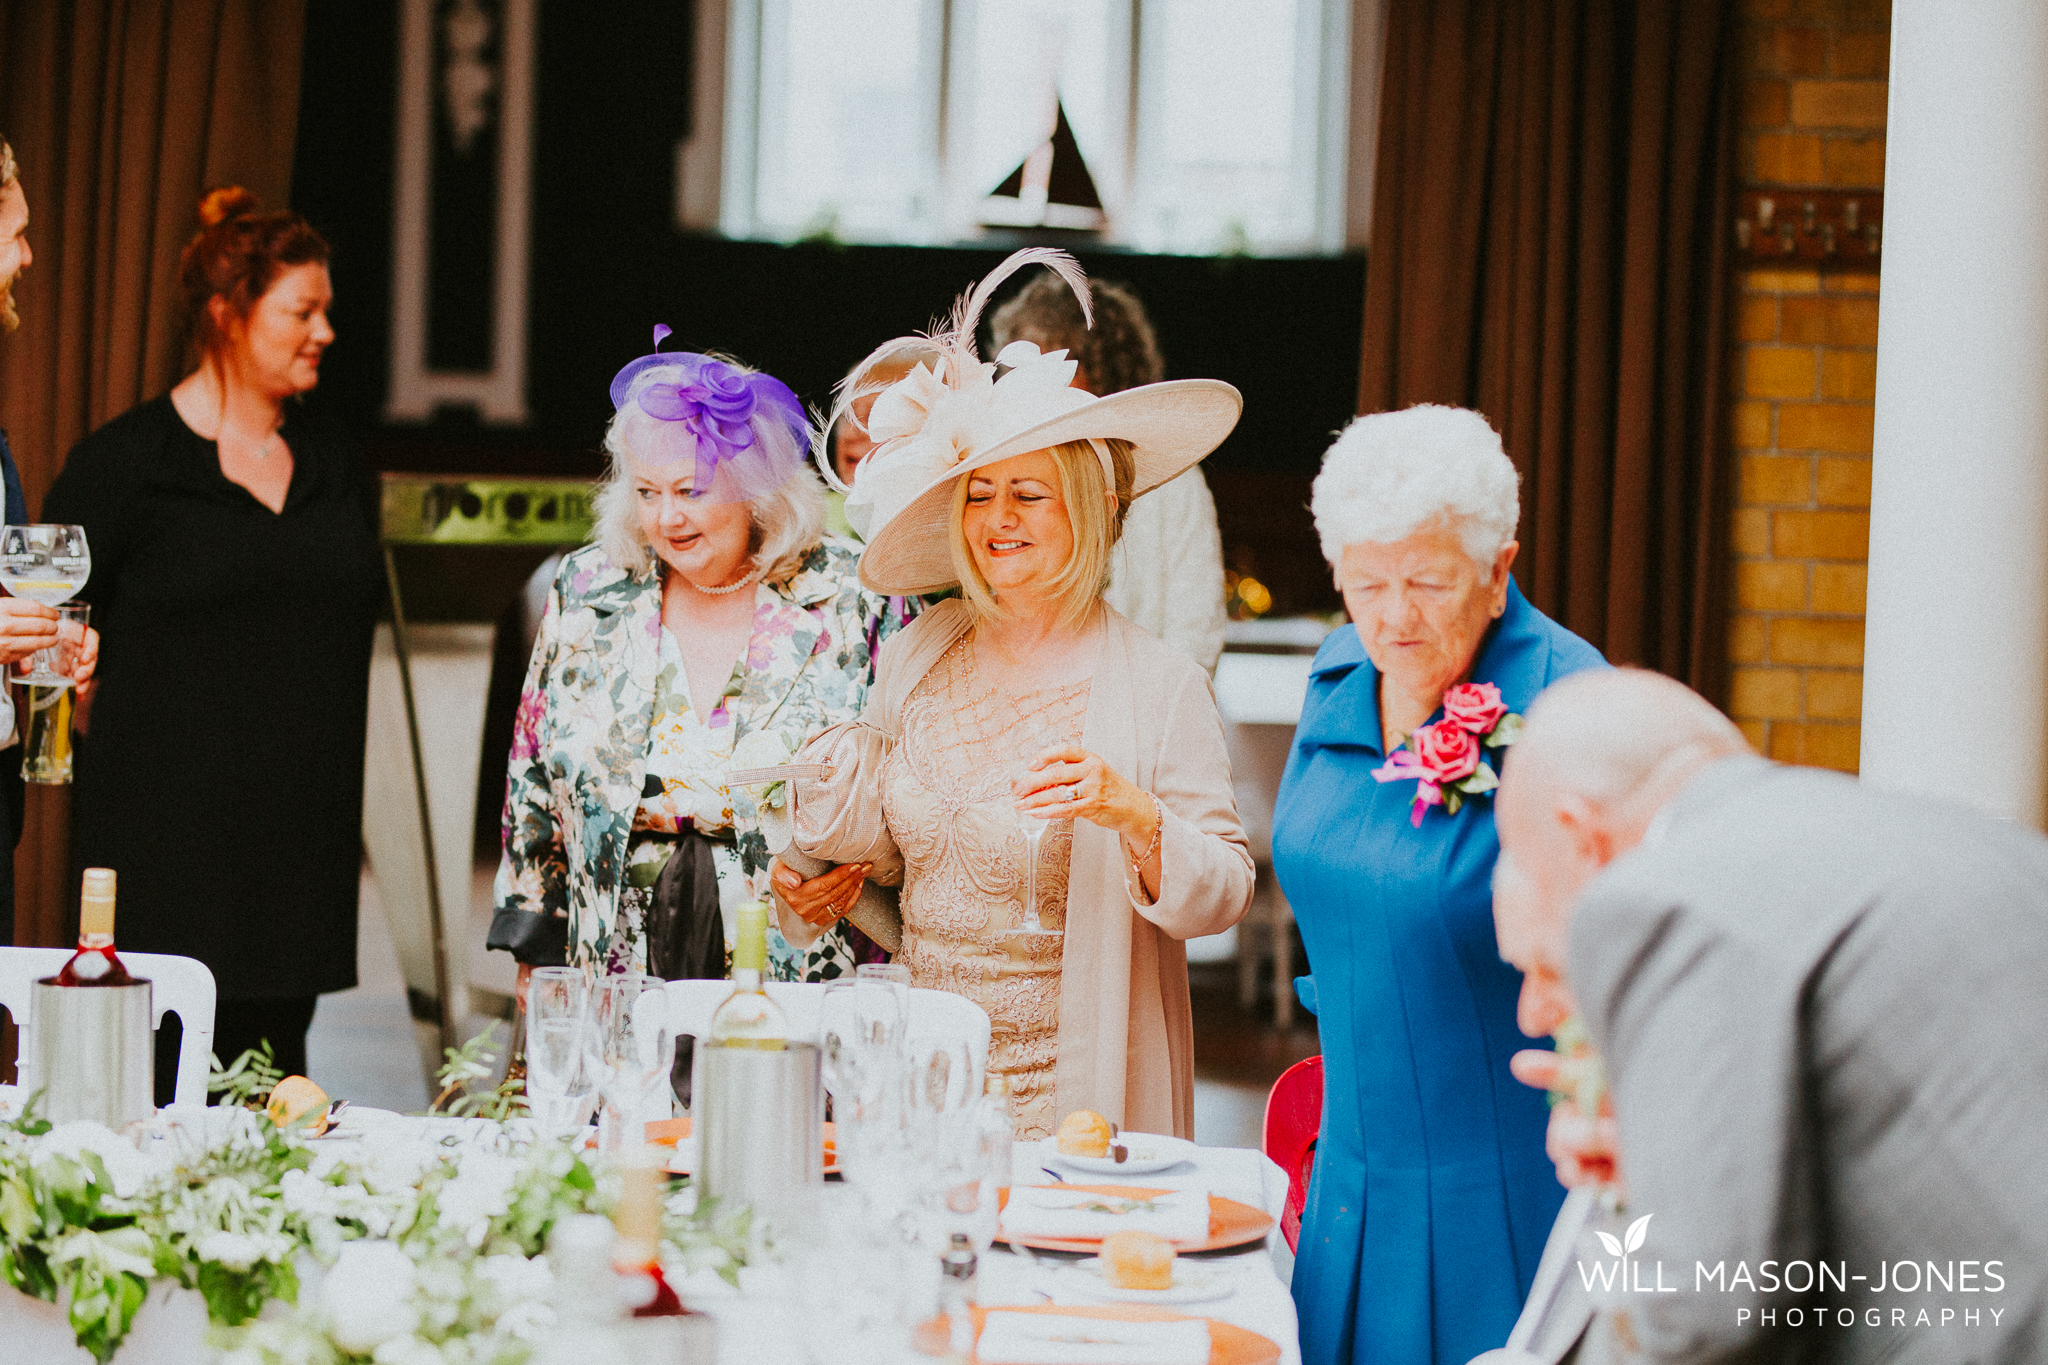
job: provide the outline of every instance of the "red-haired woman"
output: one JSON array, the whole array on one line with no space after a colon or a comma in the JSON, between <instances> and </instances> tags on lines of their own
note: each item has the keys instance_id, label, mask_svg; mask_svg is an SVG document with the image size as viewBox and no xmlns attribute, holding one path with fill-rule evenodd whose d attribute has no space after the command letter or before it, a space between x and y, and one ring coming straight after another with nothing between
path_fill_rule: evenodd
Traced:
<instances>
[{"instance_id":1,"label":"red-haired woman","mask_svg":"<svg viewBox=\"0 0 2048 1365\"><path fill-rule=\"evenodd\" d=\"M182 253L181 280L197 367L168 393L114 419L76 446L42 506L44 520L84 525L94 564L85 590L103 641L89 734L80 740L72 820L77 860L118 871L121 947L196 956L213 970L219 990L215 1050L224 1060L267 1038L286 1074L305 1071L305 1036L319 994L354 986L367 681L373 628L382 590L375 486L346 442L309 424L290 401L314 387L331 330L328 245L299 214L264 211L245 189L212 191L200 205L201 228ZM159 1089L168 1090L171 1068L160 1044Z\"/></svg>"}]
</instances>

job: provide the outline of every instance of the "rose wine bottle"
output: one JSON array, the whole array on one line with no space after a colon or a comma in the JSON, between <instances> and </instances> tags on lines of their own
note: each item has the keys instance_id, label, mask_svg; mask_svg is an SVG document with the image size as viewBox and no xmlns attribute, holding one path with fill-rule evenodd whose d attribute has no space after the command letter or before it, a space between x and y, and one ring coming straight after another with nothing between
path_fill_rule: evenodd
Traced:
<instances>
[{"instance_id":1,"label":"rose wine bottle","mask_svg":"<svg viewBox=\"0 0 2048 1365\"><path fill-rule=\"evenodd\" d=\"M639 1282L642 1287L628 1294L636 1304L631 1315L637 1318L686 1316L687 1311L666 1279L659 1259L661 1198L665 1181L663 1169L650 1160L626 1163L619 1168L622 1179L621 1201L614 1219L618 1239L614 1248L614 1270L620 1275Z\"/></svg>"},{"instance_id":2,"label":"rose wine bottle","mask_svg":"<svg viewBox=\"0 0 2048 1365\"><path fill-rule=\"evenodd\" d=\"M114 921L116 874L112 869L90 868L84 871L78 950L56 976L58 986L96 987L133 985L133 980L114 952Z\"/></svg>"},{"instance_id":3,"label":"rose wine bottle","mask_svg":"<svg viewBox=\"0 0 2048 1365\"><path fill-rule=\"evenodd\" d=\"M733 992L718 1008L709 1024L709 1046L780 1050L787 1048L788 1028L783 1010L767 994L760 981L766 962L767 903L753 900L739 906L736 939L733 952Z\"/></svg>"}]
</instances>

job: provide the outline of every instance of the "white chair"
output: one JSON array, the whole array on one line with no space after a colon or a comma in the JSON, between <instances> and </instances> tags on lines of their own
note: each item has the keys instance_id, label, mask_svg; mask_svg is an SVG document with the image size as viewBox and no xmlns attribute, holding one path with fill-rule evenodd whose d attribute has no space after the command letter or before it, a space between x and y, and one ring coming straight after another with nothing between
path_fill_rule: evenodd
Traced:
<instances>
[{"instance_id":1,"label":"white chair","mask_svg":"<svg viewBox=\"0 0 2048 1365\"><path fill-rule=\"evenodd\" d=\"M974 1066L977 1093L986 1069L992 1030L987 1013L972 1001L949 991L912 987L909 992L908 1032L912 1035L933 1035L966 1039ZM676 1033L697 1036L707 1033L712 1015L732 992L732 982L724 980L685 980L665 982L663 993L670 1024ZM827 983L766 982L767 993L784 1011L792 1041L820 1042L820 1014Z\"/></svg>"},{"instance_id":2,"label":"white chair","mask_svg":"<svg viewBox=\"0 0 2048 1365\"><path fill-rule=\"evenodd\" d=\"M179 1015L182 1034L173 1102L204 1106L215 1023L216 985L209 967L196 959L175 955L123 952L119 957L133 975L151 981L152 1026L160 1028L166 1011ZM37 1087L32 999L34 981L56 975L72 955L73 949L0 947L0 1001L16 1023L18 1042L16 1066L20 1094L32 1094Z\"/></svg>"}]
</instances>

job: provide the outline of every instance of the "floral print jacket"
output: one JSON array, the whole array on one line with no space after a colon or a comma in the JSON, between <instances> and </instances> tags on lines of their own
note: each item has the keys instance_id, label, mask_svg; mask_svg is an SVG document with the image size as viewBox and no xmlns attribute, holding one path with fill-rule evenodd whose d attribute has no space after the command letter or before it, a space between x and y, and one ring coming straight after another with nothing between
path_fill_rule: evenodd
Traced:
<instances>
[{"instance_id":1,"label":"floral print jacket","mask_svg":"<svg viewBox=\"0 0 2048 1365\"><path fill-rule=\"evenodd\" d=\"M605 963L614 960L613 936L636 810L643 794L660 656L662 579L659 563L635 575L590 545L566 557L550 591L515 721L504 820L504 849L488 946L511 951L522 963ZM784 761L814 735L860 714L873 673L874 650L906 620L904 599L883 599L858 587L856 545L827 537L785 582L757 584L752 638L721 704L707 723L735 726L734 766L764 766ZM752 789L732 790L734 842L718 859L721 901L729 917L740 900L766 896L769 857ZM784 979L818 979L848 970L838 932L804 955L790 948L770 926L771 974Z\"/></svg>"}]
</instances>

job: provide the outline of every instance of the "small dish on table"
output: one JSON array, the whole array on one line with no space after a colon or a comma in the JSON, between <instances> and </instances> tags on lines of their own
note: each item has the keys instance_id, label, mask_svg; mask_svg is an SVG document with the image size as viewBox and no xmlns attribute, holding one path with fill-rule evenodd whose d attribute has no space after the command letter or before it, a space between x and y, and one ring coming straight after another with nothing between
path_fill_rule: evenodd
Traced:
<instances>
[{"instance_id":1,"label":"small dish on table","mask_svg":"<svg viewBox=\"0 0 2048 1365\"><path fill-rule=\"evenodd\" d=\"M1173 1265L1171 1286L1163 1289L1126 1288L1112 1281L1100 1257L1091 1257L1063 1266L1059 1276L1059 1287L1100 1301L1139 1304L1178 1304L1206 1302L1228 1297L1233 1291L1229 1275L1212 1263L1177 1260Z\"/></svg>"},{"instance_id":2,"label":"small dish on table","mask_svg":"<svg viewBox=\"0 0 2048 1365\"><path fill-rule=\"evenodd\" d=\"M1276 1222L1262 1210L1211 1193L1208 1235L1204 1241L1176 1243L1177 1250L1183 1254L1244 1246L1263 1240ZM1017 1240L1030 1249L1096 1255L1101 1251L1101 1237L1076 1238L1028 1237L1013 1239L999 1226L996 1240L1007 1244ZM1175 1192L1163 1189L1112 1185L1063 1185L1035 1187L1094 1194L1117 1200L1149 1200ZM999 1191L999 1207L1007 1205L1012 1190L1006 1186Z\"/></svg>"},{"instance_id":3,"label":"small dish on table","mask_svg":"<svg viewBox=\"0 0 2048 1365\"><path fill-rule=\"evenodd\" d=\"M1080 1156L1059 1152L1055 1144L1048 1153L1052 1161L1069 1168L1097 1175L1131 1175L1154 1174L1192 1160L1199 1149L1196 1143L1173 1136L1135 1132L1124 1132L1112 1138L1108 1154L1101 1156ZM1115 1154L1120 1150L1125 1154L1120 1161Z\"/></svg>"}]
</instances>

